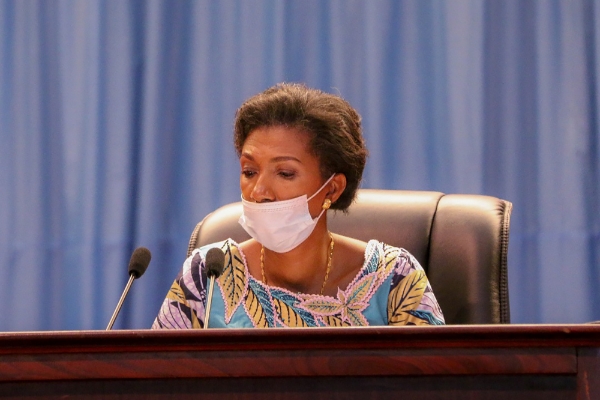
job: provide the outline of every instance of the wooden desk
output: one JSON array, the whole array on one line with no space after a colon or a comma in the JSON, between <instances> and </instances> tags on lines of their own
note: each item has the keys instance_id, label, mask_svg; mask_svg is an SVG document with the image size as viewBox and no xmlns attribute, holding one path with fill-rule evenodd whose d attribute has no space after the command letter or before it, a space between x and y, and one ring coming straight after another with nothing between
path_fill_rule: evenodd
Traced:
<instances>
[{"instance_id":1,"label":"wooden desk","mask_svg":"<svg viewBox=\"0 0 600 400\"><path fill-rule=\"evenodd\" d=\"M501 325L422 327L378 327L372 328L178 331L83 331L0 333L0 398L70 398L144 399L173 398L179 399L204 398L292 398L329 399L333 398L472 399L600 399L600 325Z\"/></svg>"}]
</instances>

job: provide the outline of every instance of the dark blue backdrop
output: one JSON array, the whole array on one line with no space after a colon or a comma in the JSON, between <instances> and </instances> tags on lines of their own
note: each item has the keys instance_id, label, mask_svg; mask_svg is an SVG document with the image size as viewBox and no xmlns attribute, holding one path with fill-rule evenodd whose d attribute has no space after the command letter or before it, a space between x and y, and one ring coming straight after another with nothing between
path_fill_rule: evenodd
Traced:
<instances>
[{"instance_id":1,"label":"dark blue backdrop","mask_svg":"<svg viewBox=\"0 0 600 400\"><path fill-rule=\"evenodd\" d=\"M126 268L132 248L142 244L152 250L153 260L146 275L135 284L116 328L148 328L185 256L188 237L196 222L216 207L239 199L237 160L232 147L231 130L235 110L245 98L281 81L297 81L345 96L362 114L366 139L371 152L363 187L436 190L451 193L480 193L501 197L514 202L509 260L513 322L583 322L600 318L598 100L600 5L598 1L439 0L155 1L0 0L0 330L104 329L126 281Z\"/></svg>"}]
</instances>

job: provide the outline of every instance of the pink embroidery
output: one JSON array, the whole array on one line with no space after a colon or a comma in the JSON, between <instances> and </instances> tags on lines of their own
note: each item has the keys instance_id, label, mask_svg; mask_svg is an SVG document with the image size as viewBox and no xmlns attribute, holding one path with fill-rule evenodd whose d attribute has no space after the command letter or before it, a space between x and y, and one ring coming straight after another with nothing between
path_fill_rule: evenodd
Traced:
<instances>
[{"instance_id":1,"label":"pink embroidery","mask_svg":"<svg viewBox=\"0 0 600 400\"><path fill-rule=\"evenodd\" d=\"M368 306L371 298L390 274L394 272L394 268L386 268L386 255L384 244L371 239L365 250L365 263L345 290L338 289L336 298L329 296L294 293L284 288L276 287L277 290L287 294L299 302L294 306L304 310L312 315L318 325L326 326L327 317L334 317L338 316L341 322L354 326L365 326L369 323L362 313ZM225 323L229 323L231 318L241 303L243 308L251 323L256 328L256 324L250 315L246 300L248 294L250 278L262 288L268 299L262 297L262 301L267 301L273 311L272 316L275 326L285 326L276 308L272 293L273 288L252 277L249 272L246 258L236 242L230 239L226 243L237 250L243 264L243 295L230 314L227 309L228 303L225 298L223 289L219 280L219 285L226 309L226 314L231 316ZM375 271L365 273L377 251L379 258ZM233 268L233 256L230 264L226 268ZM231 255L233 250L229 249Z\"/></svg>"},{"instance_id":2,"label":"pink embroidery","mask_svg":"<svg viewBox=\"0 0 600 400\"><path fill-rule=\"evenodd\" d=\"M325 296L317 296L305 295L302 302L298 306L309 312L317 318L325 325L325 317L339 315L342 322L355 326L367 326L368 322L362 313L369 304L369 300L387 278L393 272L393 268L386 269L385 266L386 259L383 244L374 241L370 241L365 252L368 256L365 259L365 263L357 275L345 290L338 289L337 299ZM376 251L380 254L376 270L363 275Z\"/></svg>"}]
</instances>

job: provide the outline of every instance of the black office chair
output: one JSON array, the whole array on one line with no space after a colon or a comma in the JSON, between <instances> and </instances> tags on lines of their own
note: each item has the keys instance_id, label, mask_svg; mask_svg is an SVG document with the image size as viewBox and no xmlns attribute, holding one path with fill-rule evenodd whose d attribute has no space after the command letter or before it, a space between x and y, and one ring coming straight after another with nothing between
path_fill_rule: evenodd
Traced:
<instances>
[{"instance_id":1,"label":"black office chair","mask_svg":"<svg viewBox=\"0 0 600 400\"><path fill-rule=\"evenodd\" d=\"M394 246L405 248L413 254L425 269L434 292L444 314L447 324L489 324L510 322L507 263L510 218L512 203L491 196L454 194L446 195L440 192L360 189L356 201L349 209L347 214L330 210L328 217L329 229L333 232L363 240L376 239ZM195 228L190 239L187 256L197 247L230 238L240 243L250 237L237 222L242 210L241 201L221 207L204 218Z\"/></svg>"}]
</instances>

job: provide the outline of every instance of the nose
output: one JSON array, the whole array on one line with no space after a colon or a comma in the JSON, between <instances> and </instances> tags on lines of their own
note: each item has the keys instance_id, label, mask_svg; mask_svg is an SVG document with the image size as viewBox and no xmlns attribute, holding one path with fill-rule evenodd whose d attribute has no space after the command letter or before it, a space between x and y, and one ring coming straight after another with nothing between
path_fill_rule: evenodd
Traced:
<instances>
[{"instance_id":1,"label":"nose","mask_svg":"<svg viewBox=\"0 0 600 400\"><path fill-rule=\"evenodd\" d=\"M258 203L273 201L275 201L275 198L267 177L263 174L259 174L252 189L250 193L250 199Z\"/></svg>"}]
</instances>

